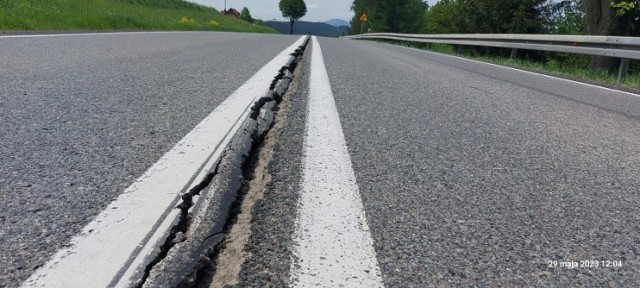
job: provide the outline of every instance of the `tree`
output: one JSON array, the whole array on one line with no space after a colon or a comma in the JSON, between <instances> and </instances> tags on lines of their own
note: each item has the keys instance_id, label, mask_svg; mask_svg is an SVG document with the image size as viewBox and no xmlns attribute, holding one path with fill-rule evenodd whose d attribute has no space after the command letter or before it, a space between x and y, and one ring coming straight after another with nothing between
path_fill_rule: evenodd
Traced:
<instances>
[{"instance_id":1,"label":"tree","mask_svg":"<svg viewBox=\"0 0 640 288\"><path fill-rule=\"evenodd\" d=\"M611 6L612 2L611 0L583 0L582 2L585 16L584 18L587 34L592 35L611 35L615 27L615 15ZM594 56L591 60L591 67L595 69L606 70L610 70L614 67L615 63L612 58L600 56Z\"/></svg>"},{"instance_id":2,"label":"tree","mask_svg":"<svg viewBox=\"0 0 640 288\"><path fill-rule=\"evenodd\" d=\"M420 33L425 24L424 17L429 6L422 0L354 0L350 9L355 12L352 22L352 31L357 33L370 29L376 32ZM360 16L365 13L368 15L368 21L364 22L360 21Z\"/></svg>"},{"instance_id":3,"label":"tree","mask_svg":"<svg viewBox=\"0 0 640 288\"><path fill-rule=\"evenodd\" d=\"M640 24L638 20L640 17L640 0L635 0L631 1L615 1L612 4L612 8L614 9L616 17L616 25L614 35L636 37L640 36Z\"/></svg>"},{"instance_id":4,"label":"tree","mask_svg":"<svg viewBox=\"0 0 640 288\"><path fill-rule=\"evenodd\" d=\"M293 34L294 21L295 22L306 14L307 10L305 2L302 0L280 0L279 7L282 13L283 17L289 18L290 24L290 34Z\"/></svg>"},{"instance_id":5,"label":"tree","mask_svg":"<svg viewBox=\"0 0 640 288\"><path fill-rule=\"evenodd\" d=\"M464 21L465 17L460 16L461 12L460 3L455 0L441 0L428 10L426 15L425 32L429 34L452 34L461 33L465 30L464 25Z\"/></svg>"},{"instance_id":6,"label":"tree","mask_svg":"<svg viewBox=\"0 0 640 288\"><path fill-rule=\"evenodd\" d=\"M351 21L351 30L353 34L356 34L370 30L374 32L380 32L389 31L389 30L384 21L383 13L382 13L380 8L382 0L354 0L350 9L355 12L355 14ZM368 15L368 21L364 22L359 19L364 14Z\"/></svg>"},{"instance_id":7,"label":"tree","mask_svg":"<svg viewBox=\"0 0 640 288\"><path fill-rule=\"evenodd\" d=\"M549 33L553 34L574 35L583 35L587 32L584 27L584 14L582 8L582 0L563 0L561 1L550 1L542 7L543 14L546 24L545 30Z\"/></svg>"},{"instance_id":8,"label":"tree","mask_svg":"<svg viewBox=\"0 0 640 288\"><path fill-rule=\"evenodd\" d=\"M459 31L462 33L520 33L531 34L543 32L544 22L542 15L541 7L548 0L457 0L462 14L457 17L465 17L465 31Z\"/></svg>"},{"instance_id":9,"label":"tree","mask_svg":"<svg viewBox=\"0 0 640 288\"><path fill-rule=\"evenodd\" d=\"M252 23L254 22L254 20L251 15L249 9L246 7L245 7L241 10L240 19L241 19L247 22Z\"/></svg>"},{"instance_id":10,"label":"tree","mask_svg":"<svg viewBox=\"0 0 640 288\"><path fill-rule=\"evenodd\" d=\"M427 6L420 0L396 0L392 1L388 0L383 2L384 11L387 17L386 20L388 26L391 31L401 33L416 33L421 31L424 26L424 16L427 10Z\"/></svg>"},{"instance_id":11,"label":"tree","mask_svg":"<svg viewBox=\"0 0 640 288\"><path fill-rule=\"evenodd\" d=\"M585 19L585 25L588 35L610 35L614 27L614 14L610 4L612 4L611 0L583 0Z\"/></svg>"}]
</instances>

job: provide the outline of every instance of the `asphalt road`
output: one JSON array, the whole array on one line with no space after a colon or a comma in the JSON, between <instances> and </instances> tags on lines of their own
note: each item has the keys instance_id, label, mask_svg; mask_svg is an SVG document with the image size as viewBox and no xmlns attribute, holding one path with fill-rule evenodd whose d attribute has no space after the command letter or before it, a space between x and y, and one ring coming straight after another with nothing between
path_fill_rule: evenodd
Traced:
<instances>
[{"instance_id":1,"label":"asphalt road","mask_svg":"<svg viewBox=\"0 0 640 288\"><path fill-rule=\"evenodd\" d=\"M639 96L497 66L407 48L361 41L320 38L320 43L356 178L385 287L469 286L488 287L539 286L544 287L560 286L633 287L640 285L640 193L640 100ZM290 272L282 268L295 264L290 242L295 216L291 212L300 187L303 148L299 139L304 127L304 111L297 109L287 125L270 171L274 179L257 211L240 286L291 285ZM309 96L309 86L301 86L293 107L304 107ZM608 261L622 261L622 267L615 267ZM286 156L291 162L281 161Z\"/></svg>"},{"instance_id":2,"label":"asphalt road","mask_svg":"<svg viewBox=\"0 0 640 288\"><path fill-rule=\"evenodd\" d=\"M575 284L603 286L612 282L627 286L640 286L640 149L637 144L640 140L640 97L623 94L512 70L409 49L365 42L321 40L330 77L386 286L392 287L408 286L421 287L423 283L506 286ZM584 260L623 260L624 268L548 268L549 261L579 261Z\"/></svg>"},{"instance_id":3,"label":"asphalt road","mask_svg":"<svg viewBox=\"0 0 640 288\"><path fill-rule=\"evenodd\" d=\"M89 36L81 35L54 37L0 38L0 162L0 287L16 286L64 245L139 176L227 97L264 65L299 37L221 33L146 33L142 34L108 34Z\"/></svg>"},{"instance_id":4,"label":"asphalt road","mask_svg":"<svg viewBox=\"0 0 640 288\"><path fill-rule=\"evenodd\" d=\"M291 98L268 171L272 180L252 213L253 219L238 287L281 287L296 283L291 271L300 263L294 239L299 230L300 200L308 182L303 181L305 163L327 163L309 158L308 146L319 142L309 138L308 109L337 108L342 131L332 137L344 138L351 166L343 170L354 174L368 226L360 231L371 236L382 283L387 287L474 286L482 287L555 286L640 287L640 193L640 96L503 67L407 48L362 41L319 38L331 90L315 91L319 57L311 58L312 45L308 46ZM15 286L63 245L159 157L264 64L298 37L213 33L183 33L0 39L0 108L2 144L0 150L0 286ZM321 146L327 160L341 151ZM308 107L319 94L324 101L321 107ZM335 177L326 177L319 182L334 183Z\"/></svg>"}]
</instances>

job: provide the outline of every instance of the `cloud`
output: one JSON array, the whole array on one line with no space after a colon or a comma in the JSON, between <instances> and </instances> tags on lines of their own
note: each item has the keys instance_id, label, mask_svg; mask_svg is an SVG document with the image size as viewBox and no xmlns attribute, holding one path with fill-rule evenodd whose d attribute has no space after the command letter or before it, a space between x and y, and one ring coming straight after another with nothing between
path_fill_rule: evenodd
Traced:
<instances>
[{"instance_id":1,"label":"cloud","mask_svg":"<svg viewBox=\"0 0 640 288\"><path fill-rule=\"evenodd\" d=\"M308 5L308 8L313 9L315 9L319 7L319 5L317 4L312 4Z\"/></svg>"}]
</instances>

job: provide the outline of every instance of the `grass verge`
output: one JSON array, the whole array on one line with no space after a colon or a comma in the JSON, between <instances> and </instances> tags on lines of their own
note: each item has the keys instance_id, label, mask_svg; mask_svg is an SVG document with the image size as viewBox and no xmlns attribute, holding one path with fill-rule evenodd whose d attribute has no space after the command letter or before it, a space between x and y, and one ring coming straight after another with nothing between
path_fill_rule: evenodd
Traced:
<instances>
[{"instance_id":1,"label":"grass verge","mask_svg":"<svg viewBox=\"0 0 640 288\"><path fill-rule=\"evenodd\" d=\"M638 63L632 63L629 74L623 81L619 81L617 73L599 70L594 70L589 68L589 56L565 53L543 52L535 52L539 56L544 54L543 60L532 60L527 55L523 58L512 59L508 56L499 56L494 55L490 56L480 54L476 51L464 50L459 53L453 45L445 44L432 44L401 42L393 41L392 44L410 47L457 56L520 69L542 73L610 87L626 88L626 90L640 90L640 73L638 73ZM520 54L525 51L519 51Z\"/></svg>"},{"instance_id":2,"label":"grass verge","mask_svg":"<svg viewBox=\"0 0 640 288\"><path fill-rule=\"evenodd\" d=\"M189 30L253 32L260 33L278 33L267 26L254 25L236 18L223 16L215 9L181 0L0 0L0 30Z\"/></svg>"}]
</instances>

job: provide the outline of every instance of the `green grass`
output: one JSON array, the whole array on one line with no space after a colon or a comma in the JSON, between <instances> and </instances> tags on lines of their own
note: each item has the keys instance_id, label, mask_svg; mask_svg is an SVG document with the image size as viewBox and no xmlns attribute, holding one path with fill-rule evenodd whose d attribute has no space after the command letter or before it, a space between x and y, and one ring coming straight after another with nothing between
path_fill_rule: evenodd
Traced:
<instances>
[{"instance_id":1,"label":"green grass","mask_svg":"<svg viewBox=\"0 0 640 288\"><path fill-rule=\"evenodd\" d=\"M519 58L513 59L507 56L490 56L464 51L458 53L453 45L443 44L433 44L429 45L417 43L398 42L394 41L393 44L413 47L436 52L453 55L500 65L506 66L553 75L581 80L588 82L604 84L610 86L614 86L635 89L640 89L640 74L638 70L638 63L631 63L629 75L623 81L619 81L617 73L598 70L589 69L589 56L563 53L544 52L544 61Z\"/></svg>"},{"instance_id":2,"label":"green grass","mask_svg":"<svg viewBox=\"0 0 640 288\"><path fill-rule=\"evenodd\" d=\"M251 24L233 17L222 16L215 9L179 0L0 0L0 30L193 30L250 32L265 33L278 33L269 27Z\"/></svg>"},{"instance_id":3,"label":"green grass","mask_svg":"<svg viewBox=\"0 0 640 288\"><path fill-rule=\"evenodd\" d=\"M553 74L563 76L568 76L571 78L576 78L586 80L592 82L597 82L611 85L636 89L640 89L640 76L636 74L630 74L623 81L619 81L617 74L601 70L597 70L581 67L576 67L569 65L561 65L561 63L554 61L548 61L544 63L518 59L511 59L507 57L493 57L481 56L476 58L476 59L487 62L518 68L522 68L527 70Z\"/></svg>"}]
</instances>

